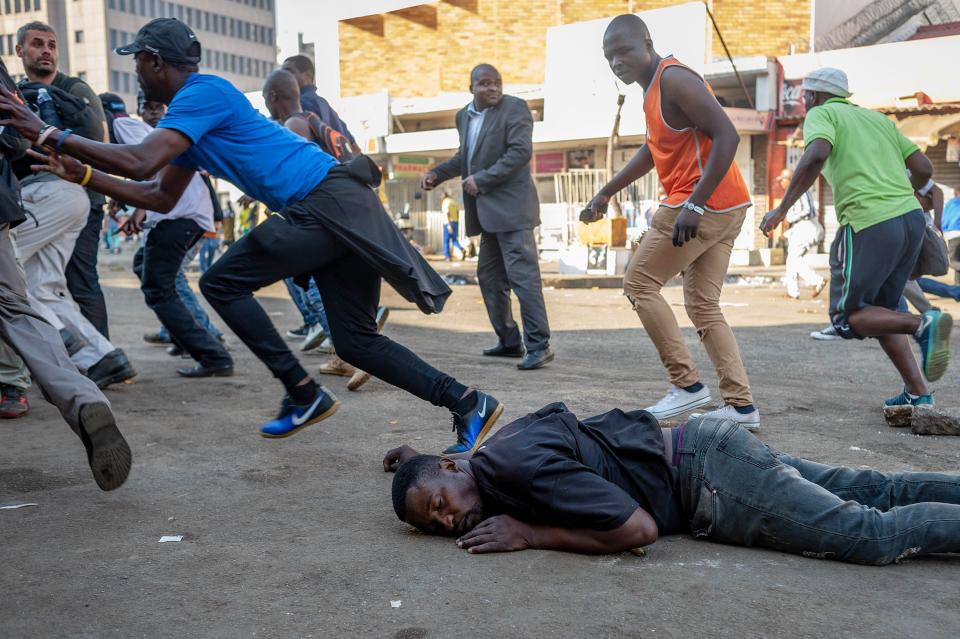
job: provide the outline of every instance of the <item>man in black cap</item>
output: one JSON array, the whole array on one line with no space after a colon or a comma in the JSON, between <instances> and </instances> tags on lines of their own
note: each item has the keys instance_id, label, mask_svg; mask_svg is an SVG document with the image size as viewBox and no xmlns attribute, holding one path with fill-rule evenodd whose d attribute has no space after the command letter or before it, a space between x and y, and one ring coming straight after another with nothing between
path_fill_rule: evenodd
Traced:
<instances>
[{"instance_id":1,"label":"man in black cap","mask_svg":"<svg viewBox=\"0 0 960 639\"><path fill-rule=\"evenodd\" d=\"M382 277L425 313L439 313L451 292L448 286L411 247L384 210L371 185L379 182L379 172L367 157L343 166L314 144L262 117L236 88L221 78L196 72L202 49L191 29L173 18L153 20L141 29L132 44L117 49L118 54L135 56L136 71L146 99L168 103L169 111L142 143L134 145L101 145L46 126L8 92L0 89L0 109L11 114L0 125L14 125L26 139L55 150L39 168L87 185L130 204L168 211L176 204L198 166L229 181L278 212L238 242L201 278L201 290L228 325L286 387L280 414L261 428L264 437L285 437L332 414L338 407L337 398L314 382L289 349L252 293L287 276L313 276L327 304L328 317L339 355L349 363L452 412L458 439L449 452L470 451L482 440L504 409L494 397L466 387L376 331L375 315ZM134 180L115 179L102 170L126 176Z\"/></svg>"}]
</instances>

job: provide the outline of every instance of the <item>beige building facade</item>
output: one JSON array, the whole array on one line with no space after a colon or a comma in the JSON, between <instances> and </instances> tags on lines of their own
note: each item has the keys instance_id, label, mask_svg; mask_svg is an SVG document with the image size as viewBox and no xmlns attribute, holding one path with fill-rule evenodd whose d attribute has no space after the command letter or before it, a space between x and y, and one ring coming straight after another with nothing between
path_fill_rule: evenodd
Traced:
<instances>
[{"instance_id":1,"label":"beige building facade","mask_svg":"<svg viewBox=\"0 0 960 639\"><path fill-rule=\"evenodd\" d=\"M690 3L674 0L441 0L388 12L341 20L339 26L341 95L345 97L388 90L392 97L421 97L466 90L470 68L482 60L499 67L507 84L543 84L546 65L547 28L629 13L635 13ZM810 50L813 0L712 0L708 3L733 57L783 55ZM680 33L654 33L654 43L662 53L670 53L672 40L691 36ZM715 60L725 57L723 47L714 30L708 32L708 48ZM599 49L599 43L589 42L582 46ZM702 30L693 27L691 33L702 36Z\"/></svg>"}]
</instances>

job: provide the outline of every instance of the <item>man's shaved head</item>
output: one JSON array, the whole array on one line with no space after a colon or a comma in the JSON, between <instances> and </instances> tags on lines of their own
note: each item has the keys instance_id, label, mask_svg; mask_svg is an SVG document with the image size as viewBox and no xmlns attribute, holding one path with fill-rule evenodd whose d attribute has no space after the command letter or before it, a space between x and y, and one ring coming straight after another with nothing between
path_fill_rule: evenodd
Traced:
<instances>
[{"instance_id":1,"label":"man's shaved head","mask_svg":"<svg viewBox=\"0 0 960 639\"><path fill-rule=\"evenodd\" d=\"M271 92L275 92L278 98L285 100L295 99L299 100L300 91L297 80L292 73L281 68L274 71L269 75L264 85L263 92L268 95Z\"/></svg>"},{"instance_id":2,"label":"man's shaved head","mask_svg":"<svg viewBox=\"0 0 960 639\"><path fill-rule=\"evenodd\" d=\"M608 26L605 32L605 37L614 30L621 30L641 40L650 38L648 27L642 19L633 14L623 14L614 18Z\"/></svg>"},{"instance_id":3,"label":"man's shaved head","mask_svg":"<svg viewBox=\"0 0 960 639\"><path fill-rule=\"evenodd\" d=\"M262 91L264 103L269 112L272 119L282 122L292 115L301 111L300 98L300 88L296 77L290 72L283 69L277 69L268 76Z\"/></svg>"},{"instance_id":4,"label":"man's shaved head","mask_svg":"<svg viewBox=\"0 0 960 639\"><path fill-rule=\"evenodd\" d=\"M646 87L655 73L661 57L655 52L649 31L643 20L632 14L623 14L612 19L603 36L603 51L612 71L625 84L637 82Z\"/></svg>"}]
</instances>

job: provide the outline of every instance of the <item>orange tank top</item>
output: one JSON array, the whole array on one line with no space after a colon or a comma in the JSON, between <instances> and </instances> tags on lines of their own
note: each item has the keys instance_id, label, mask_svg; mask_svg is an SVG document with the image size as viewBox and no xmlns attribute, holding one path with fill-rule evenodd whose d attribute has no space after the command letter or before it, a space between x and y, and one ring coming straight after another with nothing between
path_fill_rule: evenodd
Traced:
<instances>
[{"instance_id":1,"label":"orange tank top","mask_svg":"<svg viewBox=\"0 0 960 639\"><path fill-rule=\"evenodd\" d=\"M669 207L679 207L689 198L700 179L712 147L712 140L696 128L675 129L666 123L662 115L661 104L660 77L664 69L670 66L688 68L671 56L662 60L644 98L644 109L647 131L646 142L653 158L656 170L668 196L662 204ZM713 193L707 201L706 206L710 211L721 212L736 209L752 204L747 186L735 162L733 162ZM704 81L708 89L712 92L709 84Z\"/></svg>"}]
</instances>

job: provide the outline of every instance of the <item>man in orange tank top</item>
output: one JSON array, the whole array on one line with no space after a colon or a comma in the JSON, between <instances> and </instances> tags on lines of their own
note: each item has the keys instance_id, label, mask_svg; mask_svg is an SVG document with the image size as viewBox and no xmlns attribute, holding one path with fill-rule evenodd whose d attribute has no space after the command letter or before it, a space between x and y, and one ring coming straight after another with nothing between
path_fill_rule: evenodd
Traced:
<instances>
[{"instance_id":1,"label":"man in orange tank top","mask_svg":"<svg viewBox=\"0 0 960 639\"><path fill-rule=\"evenodd\" d=\"M735 238L739 235L750 200L749 190L733 161L739 141L737 131L702 78L672 57L661 57L654 49L648 29L639 17L627 14L613 19L604 34L603 50L613 72L623 83L638 83L644 87L644 107L648 139L631 161L588 203L588 221L601 219L612 196L655 168L667 195L632 257L625 276L624 289L669 374L673 388L657 403L646 409L659 419L674 417L711 402L710 392L702 383L670 307L660 293L666 282L682 272L685 307L717 371L723 405L708 415L732 420L751 430L759 429L760 421L734 335L720 310L719 299Z\"/></svg>"}]
</instances>

